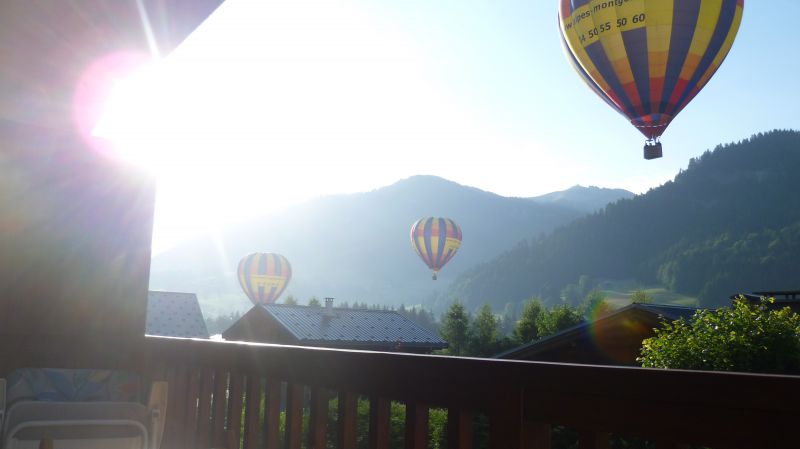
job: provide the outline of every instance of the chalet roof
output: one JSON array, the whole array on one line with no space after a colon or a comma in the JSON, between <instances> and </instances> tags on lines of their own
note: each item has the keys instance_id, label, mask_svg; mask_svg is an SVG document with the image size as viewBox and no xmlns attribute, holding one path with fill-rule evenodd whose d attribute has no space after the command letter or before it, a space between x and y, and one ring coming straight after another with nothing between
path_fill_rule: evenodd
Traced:
<instances>
[{"instance_id":1,"label":"chalet roof","mask_svg":"<svg viewBox=\"0 0 800 449\"><path fill-rule=\"evenodd\" d=\"M192 293L149 291L148 296L146 328L146 334L151 335L190 338L210 338L196 295Z\"/></svg>"},{"instance_id":2,"label":"chalet roof","mask_svg":"<svg viewBox=\"0 0 800 449\"><path fill-rule=\"evenodd\" d=\"M740 296L742 296L750 302L753 303L757 303L764 298L770 298L774 300L774 304L778 304L779 306L800 304L800 291L796 291L761 291L749 293L742 293L730 296L729 299L733 301Z\"/></svg>"},{"instance_id":3,"label":"chalet roof","mask_svg":"<svg viewBox=\"0 0 800 449\"><path fill-rule=\"evenodd\" d=\"M336 342L372 345L384 343L394 345L398 343L411 347L445 348L447 344L435 334L394 311L377 310L315 307L277 304L268 304L259 306L270 315L299 341L305 344L312 344L316 342Z\"/></svg>"},{"instance_id":4,"label":"chalet roof","mask_svg":"<svg viewBox=\"0 0 800 449\"><path fill-rule=\"evenodd\" d=\"M647 317L654 321L665 319L673 321L682 318L689 319L699 309L691 307L671 305L634 303L597 318L593 321L586 321L557 333L532 342L511 349L494 356L495 358L508 359L515 359L544 351L569 341L585 337L589 334L593 325L601 321L615 321L625 316L634 315Z\"/></svg>"},{"instance_id":5,"label":"chalet roof","mask_svg":"<svg viewBox=\"0 0 800 449\"><path fill-rule=\"evenodd\" d=\"M633 308L654 314L670 320L676 320L682 318L687 319L691 318L698 309L694 307L660 304L648 304L636 303L619 309L620 312L627 308Z\"/></svg>"}]
</instances>

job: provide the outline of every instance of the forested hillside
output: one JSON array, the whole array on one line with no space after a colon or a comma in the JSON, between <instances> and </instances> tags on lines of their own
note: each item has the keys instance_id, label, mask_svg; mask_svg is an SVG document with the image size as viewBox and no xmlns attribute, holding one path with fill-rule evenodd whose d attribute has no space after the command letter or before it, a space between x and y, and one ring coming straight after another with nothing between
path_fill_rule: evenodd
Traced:
<instances>
[{"instance_id":1,"label":"forested hillside","mask_svg":"<svg viewBox=\"0 0 800 449\"><path fill-rule=\"evenodd\" d=\"M438 300L443 303L459 297L472 309L487 301L498 306L536 296L552 301L558 300L563 289L583 275L607 279L635 279L643 283L660 283L679 293L697 296L703 305L728 304L728 295L742 291L800 288L800 188L797 175L800 171L800 133L793 131L774 131L739 142L720 146L691 161L687 170L681 172L671 181L642 195L613 203L601 211L573 222L541 238L524 241L511 250L462 274Z\"/></svg>"}]
</instances>

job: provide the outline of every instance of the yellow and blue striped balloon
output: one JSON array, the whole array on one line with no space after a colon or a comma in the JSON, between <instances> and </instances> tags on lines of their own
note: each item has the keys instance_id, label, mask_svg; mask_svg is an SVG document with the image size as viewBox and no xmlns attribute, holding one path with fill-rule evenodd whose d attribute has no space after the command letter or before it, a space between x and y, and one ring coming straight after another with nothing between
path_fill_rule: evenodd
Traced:
<instances>
[{"instance_id":1,"label":"yellow and blue striped balloon","mask_svg":"<svg viewBox=\"0 0 800 449\"><path fill-rule=\"evenodd\" d=\"M702 89L721 65L732 46L742 19L744 0L559 0L560 31L574 66L586 83L615 109L622 114L651 141L659 138L673 119Z\"/></svg>"},{"instance_id":2,"label":"yellow and blue striped balloon","mask_svg":"<svg viewBox=\"0 0 800 449\"><path fill-rule=\"evenodd\" d=\"M284 256L273 253L253 253L244 257L240 262L238 268L238 278L243 290L255 305L274 303L285 289L291 279L292 271L290 264Z\"/></svg>"},{"instance_id":3,"label":"yellow and blue striped balloon","mask_svg":"<svg viewBox=\"0 0 800 449\"><path fill-rule=\"evenodd\" d=\"M438 271L448 262L452 259L460 247L462 239L462 230L451 218L427 217L419 220L411 226L411 238L412 246L419 256L432 271L434 280L436 280Z\"/></svg>"}]
</instances>

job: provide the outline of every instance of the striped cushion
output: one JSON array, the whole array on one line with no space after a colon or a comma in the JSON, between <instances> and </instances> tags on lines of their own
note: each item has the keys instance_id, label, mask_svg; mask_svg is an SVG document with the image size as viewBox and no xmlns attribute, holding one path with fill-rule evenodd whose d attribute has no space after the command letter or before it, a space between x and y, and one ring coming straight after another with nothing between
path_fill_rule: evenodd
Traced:
<instances>
[{"instance_id":1,"label":"striped cushion","mask_svg":"<svg viewBox=\"0 0 800 449\"><path fill-rule=\"evenodd\" d=\"M142 382L138 374L121 371L76 369L52 369L24 368L13 371L7 381L7 401L8 407L16 402L27 400L46 401L78 401L82 402L101 401L126 402L139 402L143 401Z\"/></svg>"}]
</instances>

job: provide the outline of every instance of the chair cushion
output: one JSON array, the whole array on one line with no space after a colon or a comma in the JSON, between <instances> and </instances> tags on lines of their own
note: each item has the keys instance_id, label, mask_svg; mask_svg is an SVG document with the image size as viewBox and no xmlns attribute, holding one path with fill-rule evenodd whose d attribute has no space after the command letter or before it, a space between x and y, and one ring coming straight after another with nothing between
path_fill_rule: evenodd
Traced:
<instances>
[{"instance_id":1,"label":"chair cushion","mask_svg":"<svg viewBox=\"0 0 800 449\"><path fill-rule=\"evenodd\" d=\"M7 380L7 392L6 399L8 407L19 401L78 401L82 402L97 401L120 402L142 402L143 398L140 375L122 371L74 369L24 368L13 371Z\"/></svg>"}]
</instances>

